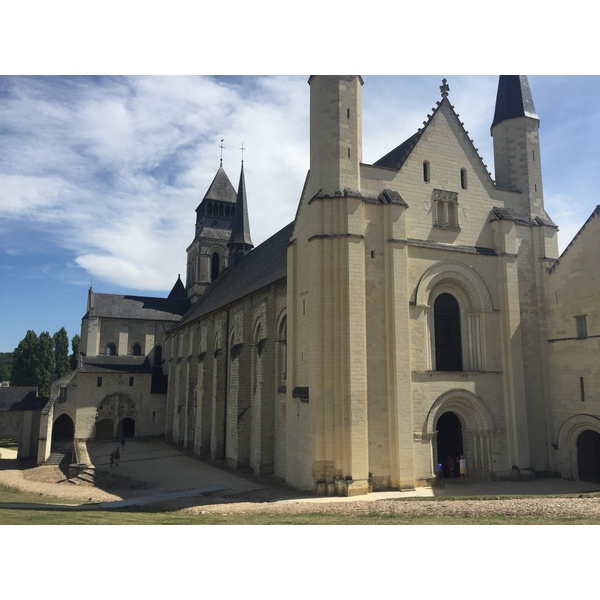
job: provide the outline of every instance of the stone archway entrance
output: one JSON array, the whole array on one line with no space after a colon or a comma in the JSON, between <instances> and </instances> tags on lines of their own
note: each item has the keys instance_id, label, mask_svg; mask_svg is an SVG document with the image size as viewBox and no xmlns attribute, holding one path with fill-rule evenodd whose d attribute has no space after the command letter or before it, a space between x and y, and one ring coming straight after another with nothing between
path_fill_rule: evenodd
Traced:
<instances>
[{"instance_id":1,"label":"stone archway entrance","mask_svg":"<svg viewBox=\"0 0 600 600\"><path fill-rule=\"evenodd\" d=\"M577 439L577 451L578 477L580 481L584 481L592 483L600 483L600 434L592 430L586 430L581 433Z\"/></svg>"},{"instance_id":2,"label":"stone archway entrance","mask_svg":"<svg viewBox=\"0 0 600 600\"><path fill-rule=\"evenodd\" d=\"M437 464L442 463L444 477L449 476L448 457L453 454L454 461L461 454L466 458L468 479L489 480L492 476L493 469L491 440L494 430L492 415L481 399L471 392L460 389L455 389L442 394L432 405L425 421L424 432L431 440L432 477L437 474ZM455 465L454 476L459 475L458 465Z\"/></svg>"},{"instance_id":3,"label":"stone archway entrance","mask_svg":"<svg viewBox=\"0 0 600 600\"><path fill-rule=\"evenodd\" d=\"M52 451L59 450L65 450L72 445L74 434L74 424L72 418L66 414L61 414L54 422L52 429L52 440L51 447Z\"/></svg>"},{"instance_id":4,"label":"stone archway entrance","mask_svg":"<svg viewBox=\"0 0 600 600\"><path fill-rule=\"evenodd\" d=\"M118 431L117 435L119 439L123 437L129 438L133 438L135 435L135 419L127 417L121 420L118 425Z\"/></svg>"},{"instance_id":5,"label":"stone archway entrance","mask_svg":"<svg viewBox=\"0 0 600 600\"><path fill-rule=\"evenodd\" d=\"M103 399L98 406L96 421L96 439L119 439L122 437L133 437L135 434L135 424L137 417L138 409L134 400L129 396L125 394L111 394Z\"/></svg>"},{"instance_id":6,"label":"stone archway entrance","mask_svg":"<svg viewBox=\"0 0 600 600\"><path fill-rule=\"evenodd\" d=\"M442 414L437 421L436 427L437 431L437 463L443 465L443 478L459 477L459 469L458 464L454 464L458 458L464 453L463 446L462 425L458 416L453 411L449 411ZM450 468L451 463L454 467L453 472L451 475Z\"/></svg>"}]
</instances>

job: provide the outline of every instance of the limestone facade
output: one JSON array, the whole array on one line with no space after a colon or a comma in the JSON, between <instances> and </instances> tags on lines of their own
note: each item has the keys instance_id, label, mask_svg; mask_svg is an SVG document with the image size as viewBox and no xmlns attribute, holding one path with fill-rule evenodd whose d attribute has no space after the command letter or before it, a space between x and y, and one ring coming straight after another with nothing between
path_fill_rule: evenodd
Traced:
<instances>
[{"instance_id":1,"label":"limestone facade","mask_svg":"<svg viewBox=\"0 0 600 600\"><path fill-rule=\"evenodd\" d=\"M261 475L275 475L297 489L332 495L357 495L374 490L407 489L433 482L439 471L447 478L458 456L465 456L470 479L530 478L543 473L600 481L600 423L596 403L600 388L593 360L597 356L596 307L599 224L597 211L559 261L556 226L544 209L538 118L526 77L501 77L492 129L496 182L491 177L449 99L449 85L443 80L440 99L420 130L371 166L362 162L362 79L357 76L316 76L310 78L310 167L294 221L253 250L250 238L242 167L237 193L221 167L198 209L194 239L188 249L187 286L176 285L177 308L162 299L147 299L135 315L128 314L124 299L92 308L101 295L91 295L82 331L83 362L72 384L75 403L62 403L74 423L75 438L122 435L124 427L134 427L134 435L161 435L198 455ZM168 378L168 389L156 387Z\"/></svg>"}]
</instances>

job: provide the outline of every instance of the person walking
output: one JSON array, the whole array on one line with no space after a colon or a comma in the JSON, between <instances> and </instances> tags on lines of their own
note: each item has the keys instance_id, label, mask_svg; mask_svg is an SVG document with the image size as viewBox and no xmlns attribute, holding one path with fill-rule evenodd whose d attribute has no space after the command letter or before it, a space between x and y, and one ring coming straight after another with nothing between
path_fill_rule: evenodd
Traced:
<instances>
[{"instance_id":1,"label":"person walking","mask_svg":"<svg viewBox=\"0 0 600 600\"><path fill-rule=\"evenodd\" d=\"M123 451L125 444L125 437L123 436L120 443L121 443L121 448Z\"/></svg>"},{"instance_id":2,"label":"person walking","mask_svg":"<svg viewBox=\"0 0 600 600\"><path fill-rule=\"evenodd\" d=\"M112 468L113 465L115 461L115 452L113 451L110 455L110 467Z\"/></svg>"},{"instance_id":3,"label":"person walking","mask_svg":"<svg viewBox=\"0 0 600 600\"><path fill-rule=\"evenodd\" d=\"M115 454L115 460L116 466L119 466L120 455L119 448L117 447L114 454Z\"/></svg>"}]
</instances>

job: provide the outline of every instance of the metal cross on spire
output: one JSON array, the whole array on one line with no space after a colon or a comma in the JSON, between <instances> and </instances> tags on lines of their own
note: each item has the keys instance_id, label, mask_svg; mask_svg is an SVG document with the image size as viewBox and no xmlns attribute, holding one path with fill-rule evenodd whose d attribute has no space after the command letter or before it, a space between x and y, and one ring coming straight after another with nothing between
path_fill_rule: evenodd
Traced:
<instances>
[{"instance_id":1,"label":"metal cross on spire","mask_svg":"<svg viewBox=\"0 0 600 600\"><path fill-rule=\"evenodd\" d=\"M221 143L219 147L220 147L221 151L221 154L220 161L222 167L222 158L224 146L223 145L224 138L222 136L221 138Z\"/></svg>"},{"instance_id":2,"label":"metal cross on spire","mask_svg":"<svg viewBox=\"0 0 600 600\"><path fill-rule=\"evenodd\" d=\"M240 149L242 153L242 163L244 159L243 156L244 156L243 154L246 149L244 147L244 143L242 143L242 145Z\"/></svg>"}]
</instances>

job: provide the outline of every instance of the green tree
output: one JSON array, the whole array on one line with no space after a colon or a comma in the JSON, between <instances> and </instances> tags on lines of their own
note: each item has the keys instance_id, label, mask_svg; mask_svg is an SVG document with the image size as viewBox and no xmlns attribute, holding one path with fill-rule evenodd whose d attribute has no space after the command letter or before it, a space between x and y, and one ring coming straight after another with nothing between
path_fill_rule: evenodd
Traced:
<instances>
[{"instance_id":1,"label":"green tree","mask_svg":"<svg viewBox=\"0 0 600 600\"><path fill-rule=\"evenodd\" d=\"M11 385L18 386L31 386L38 385L37 378L36 380L39 360L38 353L38 336L33 330L29 330L16 348L13 353L13 357L11 379Z\"/></svg>"},{"instance_id":2,"label":"green tree","mask_svg":"<svg viewBox=\"0 0 600 600\"><path fill-rule=\"evenodd\" d=\"M70 360L72 370L76 370L78 367L79 345L80 345L80 336L76 334L71 341L72 353L69 358Z\"/></svg>"},{"instance_id":3,"label":"green tree","mask_svg":"<svg viewBox=\"0 0 600 600\"><path fill-rule=\"evenodd\" d=\"M8 353L0 353L0 381L10 381L11 377L12 364L13 358L13 353L12 352Z\"/></svg>"},{"instance_id":4,"label":"green tree","mask_svg":"<svg viewBox=\"0 0 600 600\"><path fill-rule=\"evenodd\" d=\"M63 327L53 335L53 345L55 361L55 371L58 377L62 377L70 371L71 369L69 354L69 341L66 329Z\"/></svg>"},{"instance_id":5,"label":"green tree","mask_svg":"<svg viewBox=\"0 0 600 600\"><path fill-rule=\"evenodd\" d=\"M50 387L52 374L56 373L56 364L53 339L49 332L42 332L38 339L39 362L38 366L37 377L38 392L40 396L48 396L50 393Z\"/></svg>"}]
</instances>

